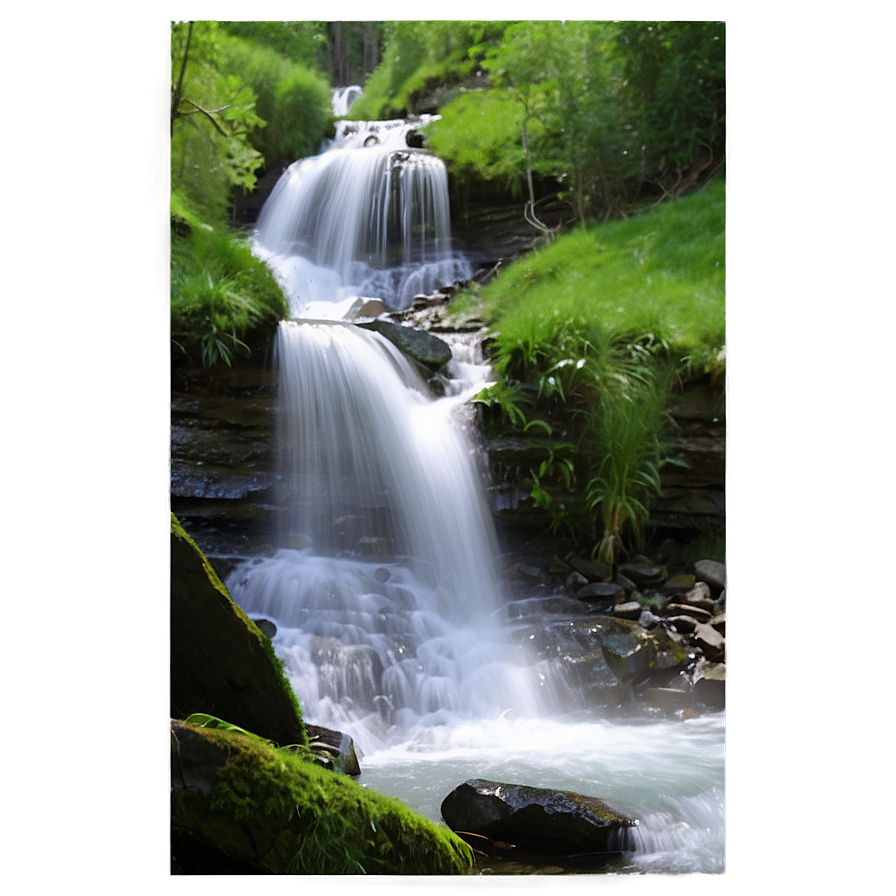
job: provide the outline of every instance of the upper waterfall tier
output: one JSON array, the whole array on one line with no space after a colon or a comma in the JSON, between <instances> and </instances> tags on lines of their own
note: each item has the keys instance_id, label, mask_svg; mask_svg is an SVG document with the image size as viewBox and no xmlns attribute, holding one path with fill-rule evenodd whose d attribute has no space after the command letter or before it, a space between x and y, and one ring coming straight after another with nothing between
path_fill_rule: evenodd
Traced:
<instances>
[{"instance_id":1,"label":"upper waterfall tier","mask_svg":"<svg viewBox=\"0 0 896 896\"><path fill-rule=\"evenodd\" d=\"M356 297L377 298L393 310L408 307L414 296L471 276L470 264L452 248L447 172L443 161L420 147L416 131L430 119L415 121L339 122L336 135L322 154L294 162L281 177L260 214L255 234L255 252L271 265L287 292L293 316L340 319Z\"/></svg>"}]
</instances>

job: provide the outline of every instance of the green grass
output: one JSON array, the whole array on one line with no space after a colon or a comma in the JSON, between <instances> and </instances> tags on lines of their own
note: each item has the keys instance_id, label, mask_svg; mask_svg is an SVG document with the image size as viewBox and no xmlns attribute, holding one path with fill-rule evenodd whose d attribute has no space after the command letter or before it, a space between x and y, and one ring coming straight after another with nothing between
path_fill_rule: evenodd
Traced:
<instances>
[{"instance_id":1,"label":"green grass","mask_svg":"<svg viewBox=\"0 0 896 896\"><path fill-rule=\"evenodd\" d=\"M577 229L517 262L471 299L491 323L495 338L491 356L499 381L476 396L485 426L494 430L547 434L539 446L545 457L524 482L535 505L544 512L545 526L591 544L593 553L609 563L643 545L652 502L661 492L661 468L675 461L675 444L668 404L675 385L702 375L723 378L725 366L724 180L718 180L697 193L627 220Z\"/></svg>"},{"instance_id":2,"label":"green grass","mask_svg":"<svg viewBox=\"0 0 896 896\"><path fill-rule=\"evenodd\" d=\"M537 356L561 360L564 341L576 335L593 340L596 331L631 340L647 338L664 345L668 355L686 375L705 372L721 373L724 369L725 315L724 297L725 281L725 183L718 179L699 192L627 220L579 228L513 265L481 292L482 309L498 333L498 349L506 354L517 348L520 359Z\"/></svg>"},{"instance_id":3,"label":"green grass","mask_svg":"<svg viewBox=\"0 0 896 896\"><path fill-rule=\"evenodd\" d=\"M203 224L175 194L172 204L171 269L171 332L175 355L211 366L220 361L230 365L235 356L250 353L244 340L254 331L265 326L271 326L288 315L287 303L281 288L266 265L254 256L245 241L221 228L215 229Z\"/></svg>"}]
</instances>

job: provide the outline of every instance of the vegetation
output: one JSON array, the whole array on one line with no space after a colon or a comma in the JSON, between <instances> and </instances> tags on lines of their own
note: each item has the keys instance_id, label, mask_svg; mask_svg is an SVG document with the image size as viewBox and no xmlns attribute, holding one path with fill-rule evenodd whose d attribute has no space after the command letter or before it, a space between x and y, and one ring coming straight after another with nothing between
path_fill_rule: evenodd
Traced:
<instances>
[{"instance_id":1,"label":"vegetation","mask_svg":"<svg viewBox=\"0 0 896 896\"><path fill-rule=\"evenodd\" d=\"M197 855L220 873L222 861L252 861L254 873L325 874L463 874L473 865L470 848L447 828L430 822L394 798L388 798L360 786L349 777L324 769L301 752L275 748L261 739L225 728L182 726L174 730L179 739L203 737L202 756L217 756L211 793L203 793L200 788L176 789L172 797L172 829L176 861L183 870L210 874L210 869L190 867ZM251 844L251 856L247 855L247 842Z\"/></svg>"},{"instance_id":2,"label":"vegetation","mask_svg":"<svg viewBox=\"0 0 896 896\"><path fill-rule=\"evenodd\" d=\"M724 180L716 180L699 192L627 220L579 228L519 261L474 297L495 329L492 355L499 382L478 395L486 425L513 426L523 432L540 434L544 460L530 471L529 488L535 504L545 510L550 526L594 545L594 553L608 562L642 544L651 502L660 492L660 469L675 460L674 434L668 409L675 386L699 375L721 379L724 374ZM581 496L576 503L562 498L573 491Z\"/></svg>"},{"instance_id":3,"label":"vegetation","mask_svg":"<svg viewBox=\"0 0 896 896\"><path fill-rule=\"evenodd\" d=\"M221 228L213 228L203 223L182 196L174 193L171 250L171 333L176 355L210 366L220 362L230 365L234 357L251 354L245 339L264 326L273 326L288 315L287 304L282 290L268 267L253 255L247 242Z\"/></svg>"}]
</instances>

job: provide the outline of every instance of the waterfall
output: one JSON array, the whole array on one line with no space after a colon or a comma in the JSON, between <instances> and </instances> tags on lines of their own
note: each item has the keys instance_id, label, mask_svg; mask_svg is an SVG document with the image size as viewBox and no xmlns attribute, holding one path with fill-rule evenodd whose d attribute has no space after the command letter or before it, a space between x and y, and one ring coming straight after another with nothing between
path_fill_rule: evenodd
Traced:
<instances>
[{"instance_id":1,"label":"waterfall","mask_svg":"<svg viewBox=\"0 0 896 896\"><path fill-rule=\"evenodd\" d=\"M338 122L335 136L317 156L295 161L282 175L260 213L254 236L254 250L274 269L290 301L291 314L331 319L342 317L357 297L377 297L392 309L408 308L414 296L471 276L470 263L452 247L447 171L443 161L417 145L416 132L434 118L430 115L415 122Z\"/></svg>"},{"instance_id":2,"label":"waterfall","mask_svg":"<svg viewBox=\"0 0 896 896\"><path fill-rule=\"evenodd\" d=\"M503 593L494 566L496 541L473 446L462 425L466 399L482 382L483 370L460 344L450 367L454 379L437 399L405 356L378 334L349 322L361 298L378 298L390 309L406 308L417 294L470 276L469 265L451 246L446 169L441 160L417 146L414 132L427 121L338 122L335 134L316 156L295 162L282 176L260 214L252 248L271 266L289 297L293 320L282 322L277 333L279 487L275 554L248 559L230 573L226 583L234 599L250 616L274 622L273 642L308 722L350 733L362 757L363 782L438 821L440 801L461 781L475 776L571 790L606 798L642 821L629 871L724 871L724 715L712 714L685 722L608 722L588 703L588 687L600 673L599 656L570 655L579 615L566 616L555 606L550 624L539 607L572 599ZM540 653L536 642L556 637L556 650ZM561 670L564 661L574 674L569 680Z\"/></svg>"}]
</instances>

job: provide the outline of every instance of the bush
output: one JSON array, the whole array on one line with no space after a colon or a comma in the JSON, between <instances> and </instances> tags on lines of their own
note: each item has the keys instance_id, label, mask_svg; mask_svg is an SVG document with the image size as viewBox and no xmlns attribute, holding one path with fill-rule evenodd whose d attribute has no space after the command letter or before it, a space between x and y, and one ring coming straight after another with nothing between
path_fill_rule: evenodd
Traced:
<instances>
[{"instance_id":1,"label":"bush","mask_svg":"<svg viewBox=\"0 0 896 896\"><path fill-rule=\"evenodd\" d=\"M266 326L270 327L288 315L286 300L280 287L267 266L253 255L247 243L225 231L200 224L188 216L173 218L171 254L171 331L174 348L185 357L200 360L204 367L222 361L229 366L235 354L251 354L245 340L253 331ZM183 209L183 200L179 199L172 204Z\"/></svg>"}]
</instances>

